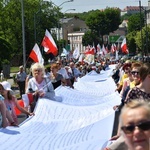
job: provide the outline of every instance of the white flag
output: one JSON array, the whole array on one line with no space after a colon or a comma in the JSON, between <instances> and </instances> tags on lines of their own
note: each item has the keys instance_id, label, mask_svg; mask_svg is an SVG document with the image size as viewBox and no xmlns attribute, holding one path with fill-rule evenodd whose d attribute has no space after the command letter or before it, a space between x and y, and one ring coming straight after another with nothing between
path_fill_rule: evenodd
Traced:
<instances>
[{"instance_id":1,"label":"white flag","mask_svg":"<svg viewBox=\"0 0 150 150\"><path fill-rule=\"evenodd\" d=\"M77 49L76 47L73 53L73 58L78 59L80 54L78 47Z\"/></svg>"}]
</instances>

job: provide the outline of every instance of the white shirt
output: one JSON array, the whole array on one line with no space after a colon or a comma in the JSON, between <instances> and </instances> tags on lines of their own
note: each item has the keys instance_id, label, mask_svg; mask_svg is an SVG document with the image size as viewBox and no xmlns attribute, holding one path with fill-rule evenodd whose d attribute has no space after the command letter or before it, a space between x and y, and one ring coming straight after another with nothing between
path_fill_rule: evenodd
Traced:
<instances>
[{"instance_id":1,"label":"white shirt","mask_svg":"<svg viewBox=\"0 0 150 150\"><path fill-rule=\"evenodd\" d=\"M62 74L64 79L69 79L69 77L65 68L61 68L58 72L58 73Z\"/></svg>"}]
</instances>

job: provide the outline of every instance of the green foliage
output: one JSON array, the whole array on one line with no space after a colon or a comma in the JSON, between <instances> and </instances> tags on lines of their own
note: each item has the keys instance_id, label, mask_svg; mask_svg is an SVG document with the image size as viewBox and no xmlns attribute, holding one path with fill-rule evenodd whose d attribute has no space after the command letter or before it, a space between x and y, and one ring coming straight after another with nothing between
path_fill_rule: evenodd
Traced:
<instances>
[{"instance_id":1,"label":"green foliage","mask_svg":"<svg viewBox=\"0 0 150 150\"><path fill-rule=\"evenodd\" d=\"M35 43L37 43L40 45L46 29L50 30L52 28L57 26L58 24L58 20L61 14L59 9L53 6L52 7L52 2L42 3L44 1L34 0L24 0L24 13L25 31L25 35L26 55L28 56L32 49ZM23 50L22 52L23 47L22 36L22 20L21 1L19 0L11 0L11 1L6 4L8 5L3 5L3 1L0 1L0 35L2 38L7 40L13 48L11 48L11 52L13 56L20 55L20 59L22 63L22 56ZM36 39L35 36L35 32L36 34Z\"/></svg>"},{"instance_id":2,"label":"green foliage","mask_svg":"<svg viewBox=\"0 0 150 150\"><path fill-rule=\"evenodd\" d=\"M127 37L127 41L128 47L130 53L136 53L136 49L137 47L135 38L136 36L136 31L134 31L129 33L128 33L126 37Z\"/></svg>"},{"instance_id":3,"label":"green foliage","mask_svg":"<svg viewBox=\"0 0 150 150\"><path fill-rule=\"evenodd\" d=\"M124 20L128 20L131 15L132 17L132 14L123 14L125 15L121 16L121 22Z\"/></svg>"},{"instance_id":4,"label":"green foliage","mask_svg":"<svg viewBox=\"0 0 150 150\"><path fill-rule=\"evenodd\" d=\"M12 47L10 43L4 39L0 37L0 50L1 48L0 53L0 57L1 55L0 60L0 69L2 69L2 65L5 64L9 64L11 60L12 57L11 54L13 51Z\"/></svg>"},{"instance_id":5,"label":"green foliage","mask_svg":"<svg viewBox=\"0 0 150 150\"><path fill-rule=\"evenodd\" d=\"M92 9L92 11L80 13L66 13L65 16L67 18L77 17L80 18L80 19L85 21L90 13L94 11Z\"/></svg>"},{"instance_id":6,"label":"green foliage","mask_svg":"<svg viewBox=\"0 0 150 150\"><path fill-rule=\"evenodd\" d=\"M139 31L141 29L141 25L143 28L144 24L144 20L143 17L144 17L142 13L142 18L140 18L140 14L139 13L137 14L131 15L128 20L128 33L135 31Z\"/></svg>"},{"instance_id":7,"label":"green foliage","mask_svg":"<svg viewBox=\"0 0 150 150\"><path fill-rule=\"evenodd\" d=\"M90 31L87 31L83 37L82 40L83 45L85 46L89 45L93 45L93 42L96 46L99 42L100 44L100 38L99 38L96 36L94 35L96 34Z\"/></svg>"},{"instance_id":8,"label":"green foliage","mask_svg":"<svg viewBox=\"0 0 150 150\"><path fill-rule=\"evenodd\" d=\"M149 43L150 39L150 26L147 26L147 28L145 27L142 28L142 39L141 36L141 31L137 32L136 37L135 36L136 43L139 48L140 50L141 48L141 52L147 54L149 51L150 53L150 41Z\"/></svg>"},{"instance_id":9,"label":"green foliage","mask_svg":"<svg viewBox=\"0 0 150 150\"><path fill-rule=\"evenodd\" d=\"M107 35L111 32L115 31L119 26L121 22L120 14L120 10L118 9L111 8L107 8L103 11L98 10L92 11L90 12L88 18L87 16L86 23L87 25L90 29L92 31L90 32L95 34L96 38L100 38L102 39L102 44L103 42L103 38L100 37L103 37L103 35ZM93 42L92 40L90 43Z\"/></svg>"}]
</instances>

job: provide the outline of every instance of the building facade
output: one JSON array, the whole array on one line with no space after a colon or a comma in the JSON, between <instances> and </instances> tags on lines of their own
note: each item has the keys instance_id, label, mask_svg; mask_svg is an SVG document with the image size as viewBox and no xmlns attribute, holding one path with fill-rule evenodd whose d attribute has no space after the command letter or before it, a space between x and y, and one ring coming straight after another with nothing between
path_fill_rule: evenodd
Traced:
<instances>
[{"instance_id":1,"label":"building facade","mask_svg":"<svg viewBox=\"0 0 150 150\"><path fill-rule=\"evenodd\" d=\"M83 35L84 37L85 32L79 31L76 32L68 33L68 39L70 46L70 48L72 51L77 48L79 49L80 53L83 53L85 49L85 46L83 46L82 41Z\"/></svg>"}]
</instances>

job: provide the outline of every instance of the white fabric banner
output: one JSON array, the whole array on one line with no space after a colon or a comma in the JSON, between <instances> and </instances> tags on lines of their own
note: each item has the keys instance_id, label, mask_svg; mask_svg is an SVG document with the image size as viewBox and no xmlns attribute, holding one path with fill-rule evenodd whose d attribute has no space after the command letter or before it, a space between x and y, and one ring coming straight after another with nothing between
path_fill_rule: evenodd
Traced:
<instances>
[{"instance_id":1,"label":"white fabric banner","mask_svg":"<svg viewBox=\"0 0 150 150\"><path fill-rule=\"evenodd\" d=\"M84 79L76 83L76 88L74 89L62 86L56 89L56 95L62 97L62 103L45 99L39 99L35 111L35 116L30 117L23 122L18 128L13 127L1 128L0 131L0 137L2 137L0 141L0 150L42 150L40 149L47 150L100 150L107 145L112 133L114 118L114 113L113 106L120 103L120 97L118 93L114 92L115 85L112 79L107 77L106 81L96 82L90 81L86 83ZM98 78L94 75L95 81L99 81L99 75ZM91 78L90 73L84 78ZM103 75L107 76L107 70Z\"/></svg>"}]
</instances>

